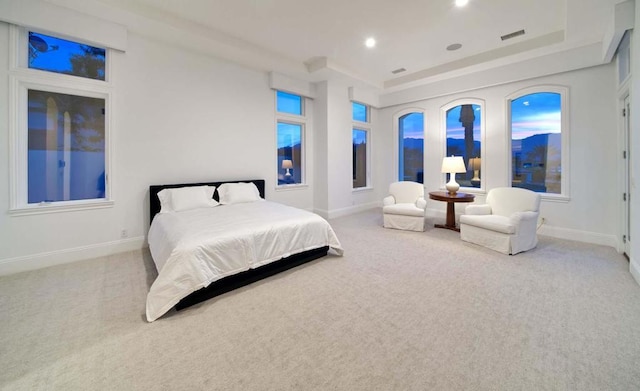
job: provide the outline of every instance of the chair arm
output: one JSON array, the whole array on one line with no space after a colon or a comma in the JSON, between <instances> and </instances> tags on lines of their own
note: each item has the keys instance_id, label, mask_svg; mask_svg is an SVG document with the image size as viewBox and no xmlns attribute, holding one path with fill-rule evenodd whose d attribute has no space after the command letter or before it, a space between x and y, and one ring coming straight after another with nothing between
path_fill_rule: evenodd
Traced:
<instances>
[{"instance_id":1,"label":"chair arm","mask_svg":"<svg viewBox=\"0 0 640 391\"><path fill-rule=\"evenodd\" d=\"M510 219L516 230L516 234L520 236L524 235L527 236L531 235L535 235L537 228L537 224L539 213L530 211L525 211L523 212L516 212L511 215Z\"/></svg>"},{"instance_id":2,"label":"chair arm","mask_svg":"<svg viewBox=\"0 0 640 391\"><path fill-rule=\"evenodd\" d=\"M396 203L395 200L395 196L394 198L391 194L383 199L383 205L385 206L392 205Z\"/></svg>"},{"instance_id":3,"label":"chair arm","mask_svg":"<svg viewBox=\"0 0 640 391\"><path fill-rule=\"evenodd\" d=\"M423 197L419 197L416 201L415 205L420 209L425 209L427 204L427 202Z\"/></svg>"},{"instance_id":4,"label":"chair arm","mask_svg":"<svg viewBox=\"0 0 640 391\"><path fill-rule=\"evenodd\" d=\"M465 214L474 215L488 215L492 214L492 210L490 205L486 204L480 204L476 205L468 205L465 210Z\"/></svg>"},{"instance_id":5,"label":"chair arm","mask_svg":"<svg viewBox=\"0 0 640 391\"><path fill-rule=\"evenodd\" d=\"M523 222L533 221L537 223L539 212L525 211L523 212L517 212L513 213L510 217L511 222L517 225Z\"/></svg>"}]
</instances>

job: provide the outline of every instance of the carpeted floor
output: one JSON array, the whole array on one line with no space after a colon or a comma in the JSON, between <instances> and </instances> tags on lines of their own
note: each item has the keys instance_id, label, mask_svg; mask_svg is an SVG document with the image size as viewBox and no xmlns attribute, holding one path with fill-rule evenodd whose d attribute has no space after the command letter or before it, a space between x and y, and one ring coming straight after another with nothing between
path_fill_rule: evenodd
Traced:
<instances>
[{"instance_id":1,"label":"carpeted floor","mask_svg":"<svg viewBox=\"0 0 640 391\"><path fill-rule=\"evenodd\" d=\"M147 250L122 254L0 278L0 389L7 390L596 390L639 390L640 380L640 288L629 273L627 261L612 248L541 237L537 249L511 257L460 241L456 232L430 228L424 234L382 229L380 211L374 210L330 221L345 248L345 257L330 256L179 312L172 311L152 324L144 319L146 293L157 273Z\"/></svg>"}]
</instances>

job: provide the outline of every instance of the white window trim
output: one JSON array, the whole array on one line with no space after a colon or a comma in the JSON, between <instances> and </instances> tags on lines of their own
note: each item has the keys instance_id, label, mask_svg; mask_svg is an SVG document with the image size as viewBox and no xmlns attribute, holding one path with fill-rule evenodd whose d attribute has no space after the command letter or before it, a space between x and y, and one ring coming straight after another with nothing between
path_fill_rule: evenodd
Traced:
<instances>
[{"instance_id":1,"label":"white window trim","mask_svg":"<svg viewBox=\"0 0 640 391\"><path fill-rule=\"evenodd\" d=\"M283 90L273 89L274 99L274 105L275 119L274 123L275 143L275 150L274 165L276 168L276 178L275 182L276 186L276 191L301 189L309 187L306 180L306 139L307 117L307 100L308 98L300 94ZM277 146L278 140L278 124L279 122L297 125L301 125L301 183L287 184L278 184L278 177L280 173L278 166ZM293 114L281 112L277 110L277 95L278 91L284 92L298 96L301 98L301 109L302 115L298 116Z\"/></svg>"},{"instance_id":2,"label":"white window trim","mask_svg":"<svg viewBox=\"0 0 640 391\"><path fill-rule=\"evenodd\" d=\"M410 107L394 113L393 117L394 151L393 149L394 169L394 181L402 181L399 177L399 170L400 166L399 161L399 148L400 144L399 139L399 119L408 114L417 113L422 114L423 118L423 182L427 181L424 175L425 171L426 147L425 141L426 139L426 130L427 120L426 111L424 108Z\"/></svg>"},{"instance_id":3,"label":"white window trim","mask_svg":"<svg viewBox=\"0 0 640 391\"><path fill-rule=\"evenodd\" d=\"M109 82L26 68L20 58L22 54L26 55L27 33L29 29L11 25L10 33L9 105L9 156L10 196L9 215L17 216L104 208L114 206L111 172L111 148L110 125L112 121L111 107L112 103L112 86ZM27 193L28 171L27 166L28 156L27 89L38 90L105 99L105 199L99 199L46 202L35 204L28 204ZM107 47L105 79L109 80L111 52ZM76 42L83 41L70 38Z\"/></svg>"},{"instance_id":4,"label":"white window trim","mask_svg":"<svg viewBox=\"0 0 640 391\"><path fill-rule=\"evenodd\" d=\"M511 102L523 96L535 93L548 92L560 94L561 98L561 165L562 169L561 176L561 194L547 193L538 192L543 200L561 202L568 202L570 199L570 141L569 88L561 85L538 85L518 90L507 96L505 100L506 108L505 107L507 130L506 135L507 139L506 170L507 168L506 178L507 182L505 186L512 187L512 135L511 112Z\"/></svg>"},{"instance_id":5,"label":"white window trim","mask_svg":"<svg viewBox=\"0 0 640 391\"><path fill-rule=\"evenodd\" d=\"M481 113L480 130L481 153L480 188L461 186L460 188L460 192L478 194L482 194L486 193L486 182L484 179L486 171L485 169L486 163L486 131L486 115L485 102L483 99L475 98L464 98L462 99L457 99L442 106L441 107L441 130L441 144L443 147L440 163L446 155L447 145L447 111L457 106L468 104L480 106ZM448 174L443 174L443 180L440 185L440 189L445 189Z\"/></svg>"}]
</instances>

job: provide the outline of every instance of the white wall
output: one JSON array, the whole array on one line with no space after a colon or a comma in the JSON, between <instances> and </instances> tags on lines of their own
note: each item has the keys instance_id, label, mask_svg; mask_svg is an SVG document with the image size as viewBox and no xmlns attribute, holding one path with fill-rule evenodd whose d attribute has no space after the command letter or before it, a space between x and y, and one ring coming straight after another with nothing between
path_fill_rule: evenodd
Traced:
<instances>
[{"instance_id":1,"label":"white wall","mask_svg":"<svg viewBox=\"0 0 640 391\"><path fill-rule=\"evenodd\" d=\"M427 123L425 134L425 191L441 189L444 185L444 175L439 173L441 162L445 150L440 108L456 99L471 98L485 100L486 131L483 179L487 190L495 187L511 185L508 178L509 150L506 104L505 97L521 89L538 85L556 85L569 87L570 143L570 165L564 171L564 175L570 175L570 199L566 201L542 200L541 215L546 221L539 232L561 237L616 246L619 228L618 213L620 203L616 172L618 155L616 147L617 130L615 64L601 66L516 82L511 82L449 95L430 97L428 88L407 91L406 99L407 103L381 109L379 120L380 126L386 133L386 151L383 156L394 156L395 137L392 119L395 113L410 107L424 109ZM429 200L428 207L435 215L444 216L445 203ZM381 185L386 186L396 180L394 169ZM477 193L476 203L484 202L485 194ZM395 102L402 99L402 92L397 92L392 95ZM462 213L465 205L457 205L457 212ZM390 165L397 166L397 162L387 160ZM420 93L426 98L416 100Z\"/></svg>"},{"instance_id":2,"label":"white wall","mask_svg":"<svg viewBox=\"0 0 640 391\"><path fill-rule=\"evenodd\" d=\"M351 102L349 96L349 86L347 82L341 81L326 81L316 84L317 91L315 126L316 137L318 141L316 145L316 171L318 180L316 186L315 200L316 206L314 211L325 217L332 218L374 207L378 205L381 198L380 187L377 182L376 176L385 160L384 156L385 150L378 131L377 109L371 108L370 140L372 144L371 175L371 189L352 191L352 131L353 127Z\"/></svg>"},{"instance_id":3,"label":"white wall","mask_svg":"<svg viewBox=\"0 0 640 391\"><path fill-rule=\"evenodd\" d=\"M129 32L127 52L113 52L113 81L114 85L111 142L112 171L111 176L112 194L115 204L112 208L22 216L8 216L9 203L8 130L8 93L0 94L0 157L0 183L6 184L0 194L0 272L6 273L141 247L148 228L148 185L155 184L216 180L264 178L267 182L266 198L310 210L314 208L312 186L288 191L276 191L276 178L274 93L269 87L268 74L245 68L202 54L167 45ZM0 23L0 67L0 91L8 91L8 24ZM313 181L313 121L311 119L307 129L307 175ZM124 241L120 235L124 228L130 237Z\"/></svg>"}]
</instances>

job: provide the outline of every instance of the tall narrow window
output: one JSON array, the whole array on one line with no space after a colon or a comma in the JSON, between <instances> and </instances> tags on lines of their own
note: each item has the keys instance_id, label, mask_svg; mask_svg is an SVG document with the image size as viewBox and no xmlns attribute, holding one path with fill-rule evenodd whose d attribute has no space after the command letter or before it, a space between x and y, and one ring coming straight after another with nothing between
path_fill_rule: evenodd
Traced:
<instances>
[{"instance_id":1,"label":"tall narrow window","mask_svg":"<svg viewBox=\"0 0 640 391\"><path fill-rule=\"evenodd\" d=\"M277 152L278 160L278 166L280 170L279 179L279 184L297 184L302 183L301 169L302 141L303 125L298 123L290 123L278 121L277 128L277 136L278 148Z\"/></svg>"},{"instance_id":2,"label":"tall narrow window","mask_svg":"<svg viewBox=\"0 0 640 391\"><path fill-rule=\"evenodd\" d=\"M370 114L369 106L358 102L352 102L352 119L353 123L352 132L352 185L353 189L360 189L370 187L370 175L369 171L370 159L370 142L369 138L370 132L369 128Z\"/></svg>"},{"instance_id":3,"label":"tall narrow window","mask_svg":"<svg viewBox=\"0 0 640 391\"><path fill-rule=\"evenodd\" d=\"M562 92L544 91L522 95L510 100L511 150L511 168L512 174L511 183L512 187L520 187L543 193L558 194L563 194L563 158L562 154L563 146L563 96Z\"/></svg>"},{"instance_id":4,"label":"tall narrow window","mask_svg":"<svg viewBox=\"0 0 640 391\"><path fill-rule=\"evenodd\" d=\"M367 147L368 131L366 130L353 128L353 133L353 188L362 188L367 186Z\"/></svg>"},{"instance_id":5,"label":"tall narrow window","mask_svg":"<svg viewBox=\"0 0 640 391\"><path fill-rule=\"evenodd\" d=\"M456 179L459 184L464 187L480 187L482 175L481 170L481 158L482 116L482 105L469 101L465 101L462 104L454 103L454 106L449 105L443 108L446 114L445 118L446 128L446 156L462 156L467 169L466 173L456 175Z\"/></svg>"},{"instance_id":6,"label":"tall narrow window","mask_svg":"<svg viewBox=\"0 0 640 391\"><path fill-rule=\"evenodd\" d=\"M423 183L424 159L424 114L420 112L412 112L407 114L400 116L398 120L398 144L399 148L398 153L399 158L398 165L399 168L398 179L402 181L414 181L419 183Z\"/></svg>"},{"instance_id":7,"label":"tall narrow window","mask_svg":"<svg viewBox=\"0 0 640 391\"><path fill-rule=\"evenodd\" d=\"M301 96L281 91L276 91L277 141L277 160L278 186L294 185L304 183L304 133L306 120L304 116L304 98Z\"/></svg>"}]
</instances>

